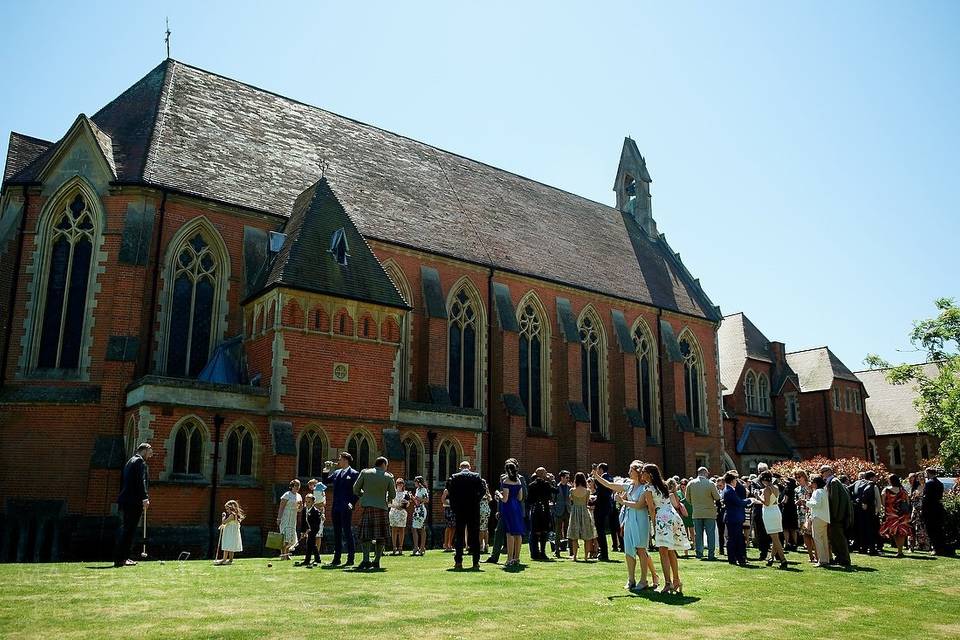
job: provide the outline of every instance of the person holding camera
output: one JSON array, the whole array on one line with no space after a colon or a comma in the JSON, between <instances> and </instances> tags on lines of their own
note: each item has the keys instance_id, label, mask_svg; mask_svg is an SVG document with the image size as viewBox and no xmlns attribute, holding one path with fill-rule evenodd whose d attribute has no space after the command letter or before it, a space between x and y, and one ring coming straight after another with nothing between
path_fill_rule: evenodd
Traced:
<instances>
[{"instance_id":1,"label":"person holding camera","mask_svg":"<svg viewBox=\"0 0 960 640\"><path fill-rule=\"evenodd\" d=\"M334 537L334 557L328 566L336 566L341 564L344 540L346 544L348 557L344 566L353 566L355 558L355 544L352 527L352 516L354 507L359 498L353 491L353 487L359 475L358 471L351 467L353 460L350 453L344 451L339 453L337 461L337 469L331 472L334 463L330 460L324 463L322 479L327 488L332 488L334 493L332 510Z\"/></svg>"}]
</instances>

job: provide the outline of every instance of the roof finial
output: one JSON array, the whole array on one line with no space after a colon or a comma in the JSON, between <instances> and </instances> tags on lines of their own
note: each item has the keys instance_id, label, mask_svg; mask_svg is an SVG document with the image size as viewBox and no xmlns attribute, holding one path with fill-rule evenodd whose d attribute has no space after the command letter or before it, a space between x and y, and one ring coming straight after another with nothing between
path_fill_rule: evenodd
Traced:
<instances>
[{"instance_id":1,"label":"roof finial","mask_svg":"<svg viewBox=\"0 0 960 640\"><path fill-rule=\"evenodd\" d=\"M169 28L169 20L170 19L166 18L165 45L166 43L166 56L168 60L170 57L170 37L172 32Z\"/></svg>"},{"instance_id":2,"label":"roof finial","mask_svg":"<svg viewBox=\"0 0 960 640\"><path fill-rule=\"evenodd\" d=\"M321 174L321 178L325 178L325 173L329 165L329 163L323 156L319 156L317 164L320 170Z\"/></svg>"}]
</instances>

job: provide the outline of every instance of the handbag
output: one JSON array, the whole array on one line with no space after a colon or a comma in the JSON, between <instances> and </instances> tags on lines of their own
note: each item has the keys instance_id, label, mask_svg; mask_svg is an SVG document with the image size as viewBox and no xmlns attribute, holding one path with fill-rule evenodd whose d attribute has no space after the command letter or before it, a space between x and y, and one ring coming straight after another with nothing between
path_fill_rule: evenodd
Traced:
<instances>
[{"instance_id":1,"label":"handbag","mask_svg":"<svg viewBox=\"0 0 960 640\"><path fill-rule=\"evenodd\" d=\"M283 535L279 532L269 532L266 539L265 547L269 549L274 549L278 550L282 548L283 540Z\"/></svg>"}]
</instances>

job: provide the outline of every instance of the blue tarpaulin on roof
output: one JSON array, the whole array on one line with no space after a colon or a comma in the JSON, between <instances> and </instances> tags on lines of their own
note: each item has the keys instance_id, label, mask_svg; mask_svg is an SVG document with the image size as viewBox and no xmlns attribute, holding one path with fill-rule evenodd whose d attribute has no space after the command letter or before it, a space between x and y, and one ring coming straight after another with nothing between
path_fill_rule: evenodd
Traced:
<instances>
[{"instance_id":1,"label":"blue tarpaulin on roof","mask_svg":"<svg viewBox=\"0 0 960 640\"><path fill-rule=\"evenodd\" d=\"M209 361L198 376L198 380L205 382L224 384L244 384L242 360L242 336L235 336L218 345Z\"/></svg>"}]
</instances>

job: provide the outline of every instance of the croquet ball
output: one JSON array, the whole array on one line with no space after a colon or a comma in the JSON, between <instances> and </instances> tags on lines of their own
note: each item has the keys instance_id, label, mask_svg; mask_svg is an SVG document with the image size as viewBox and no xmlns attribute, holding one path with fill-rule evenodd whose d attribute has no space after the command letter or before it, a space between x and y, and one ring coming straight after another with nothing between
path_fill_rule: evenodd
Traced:
<instances>
[{"instance_id":1,"label":"croquet ball","mask_svg":"<svg viewBox=\"0 0 960 640\"><path fill-rule=\"evenodd\" d=\"M272 566L272 563L268 563L268 568L272 568L273 564Z\"/></svg>"},{"instance_id":2,"label":"croquet ball","mask_svg":"<svg viewBox=\"0 0 960 640\"><path fill-rule=\"evenodd\" d=\"M164 561L160 561L159 563L161 566L164 565Z\"/></svg>"}]
</instances>

